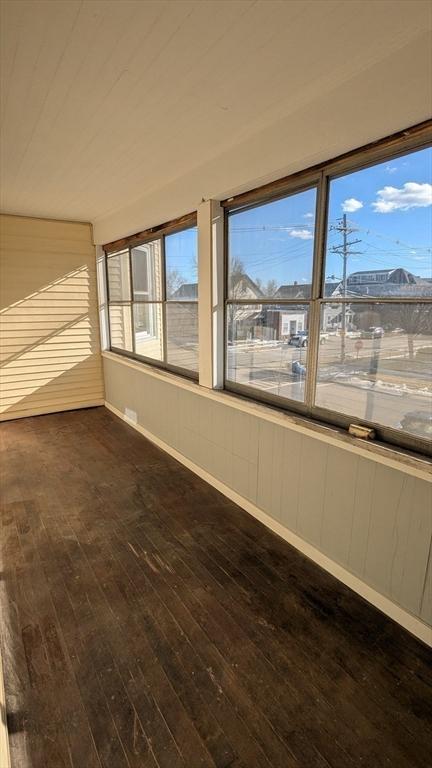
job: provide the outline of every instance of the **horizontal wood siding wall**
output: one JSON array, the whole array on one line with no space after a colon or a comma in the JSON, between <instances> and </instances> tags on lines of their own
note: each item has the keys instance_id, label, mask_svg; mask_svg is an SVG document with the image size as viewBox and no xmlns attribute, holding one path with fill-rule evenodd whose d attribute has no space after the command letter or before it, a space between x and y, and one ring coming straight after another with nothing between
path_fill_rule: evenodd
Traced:
<instances>
[{"instance_id":1,"label":"horizontal wood siding wall","mask_svg":"<svg viewBox=\"0 0 432 768\"><path fill-rule=\"evenodd\" d=\"M90 225L86 224L1 215L0 220L0 421L9 419L100 404L104 396L98 320L95 250Z\"/></svg>"},{"instance_id":2,"label":"horizontal wood siding wall","mask_svg":"<svg viewBox=\"0 0 432 768\"><path fill-rule=\"evenodd\" d=\"M119 411L262 510L271 517L396 604L427 624L432 624L432 607L430 591L430 551L432 535L432 483L308 436L249 414L196 393L152 376L116 360L104 358L106 400Z\"/></svg>"}]
</instances>

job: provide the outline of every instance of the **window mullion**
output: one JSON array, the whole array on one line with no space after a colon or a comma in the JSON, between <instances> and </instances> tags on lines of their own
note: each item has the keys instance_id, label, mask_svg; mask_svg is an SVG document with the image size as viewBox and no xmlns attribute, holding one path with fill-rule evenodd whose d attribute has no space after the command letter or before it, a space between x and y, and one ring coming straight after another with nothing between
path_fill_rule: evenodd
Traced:
<instances>
[{"instance_id":1,"label":"window mullion","mask_svg":"<svg viewBox=\"0 0 432 768\"><path fill-rule=\"evenodd\" d=\"M310 411L314 405L317 374L320 333L321 312L320 299L323 295L325 253L327 225L328 195L328 183L325 175L322 171L317 189L316 212L314 238L314 254L312 284L312 300L309 306L308 341L308 354L306 371L305 394L305 404Z\"/></svg>"},{"instance_id":2,"label":"window mullion","mask_svg":"<svg viewBox=\"0 0 432 768\"><path fill-rule=\"evenodd\" d=\"M160 261L161 265L161 280L162 284L161 286L162 308L162 337L163 361L166 365L168 362L167 337L167 300L166 277L166 268L165 245L165 236L162 236L160 240L161 246L161 257Z\"/></svg>"},{"instance_id":3,"label":"window mullion","mask_svg":"<svg viewBox=\"0 0 432 768\"><path fill-rule=\"evenodd\" d=\"M105 275L106 302L107 312L107 345L109 350L111 350L111 325L109 308L110 304L109 291L110 291L108 269L108 257L106 252L104 250Z\"/></svg>"},{"instance_id":4,"label":"window mullion","mask_svg":"<svg viewBox=\"0 0 432 768\"><path fill-rule=\"evenodd\" d=\"M134 355L136 352L136 342L135 335L134 316L133 305L132 300L129 305L130 315L131 330L132 338L132 351Z\"/></svg>"},{"instance_id":5,"label":"window mullion","mask_svg":"<svg viewBox=\"0 0 432 768\"><path fill-rule=\"evenodd\" d=\"M134 313L133 309L134 289L133 281L132 262L131 249L129 246L128 250L129 266L129 273L130 295L130 320L131 324L132 344L132 351L134 355L136 352L135 328L134 323Z\"/></svg>"},{"instance_id":6,"label":"window mullion","mask_svg":"<svg viewBox=\"0 0 432 768\"><path fill-rule=\"evenodd\" d=\"M305 392L305 403L308 409L312 408L314 403L317 374L320 331L320 302L318 298L310 302L309 307L308 330L308 350L306 371Z\"/></svg>"},{"instance_id":7,"label":"window mullion","mask_svg":"<svg viewBox=\"0 0 432 768\"><path fill-rule=\"evenodd\" d=\"M328 181L324 173L321 173L321 177L317 189L316 214L314 237L315 235L314 250L314 257L312 283L312 291L311 295L312 299L323 298L324 274L325 253L327 229L328 193Z\"/></svg>"}]
</instances>

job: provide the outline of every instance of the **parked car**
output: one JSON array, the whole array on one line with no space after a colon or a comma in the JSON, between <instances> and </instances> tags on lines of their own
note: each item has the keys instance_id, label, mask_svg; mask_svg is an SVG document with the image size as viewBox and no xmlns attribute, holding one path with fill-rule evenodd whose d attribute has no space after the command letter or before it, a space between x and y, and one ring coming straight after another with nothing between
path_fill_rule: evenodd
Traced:
<instances>
[{"instance_id":1,"label":"parked car","mask_svg":"<svg viewBox=\"0 0 432 768\"><path fill-rule=\"evenodd\" d=\"M359 331L347 331L346 333L346 337L351 339L355 339L360 338L361 334L361 332Z\"/></svg>"},{"instance_id":2,"label":"parked car","mask_svg":"<svg viewBox=\"0 0 432 768\"><path fill-rule=\"evenodd\" d=\"M308 340L308 331L300 331L291 336L288 343L293 346L302 347L307 346Z\"/></svg>"},{"instance_id":3,"label":"parked car","mask_svg":"<svg viewBox=\"0 0 432 768\"><path fill-rule=\"evenodd\" d=\"M428 411L410 411L403 416L399 425L399 428L414 435L427 438L432 438L432 412Z\"/></svg>"},{"instance_id":4,"label":"parked car","mask_svg":"<svg viewBox=\"0 0 432 768\"><path fill-rule=\"evenodd\" d=\"M377 327L373 326L361 332L361 338L369 339L382 338L384 335L384 329L381 327Z\"/></svg>"},{"instance_id":5,"label":"parked car","mask_svg":"<svg viewBox=\"0 0 432 768\"><path fill-rule=\"evenodd\" d=\"M293 346L300 347L308 347L308 331L306 330L304 331L300 331L296 334L290 337L289 344ZM323 344L328 338L328 334L324 332L320 332L320 344Z\"/></svg>"}]
</instances>

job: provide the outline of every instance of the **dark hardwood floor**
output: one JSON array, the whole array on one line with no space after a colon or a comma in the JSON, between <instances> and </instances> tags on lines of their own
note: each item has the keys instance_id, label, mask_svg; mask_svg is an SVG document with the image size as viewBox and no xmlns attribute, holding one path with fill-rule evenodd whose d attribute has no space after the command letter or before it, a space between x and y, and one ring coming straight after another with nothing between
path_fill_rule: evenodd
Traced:
<instances>
[{"instance_id":1,"label":"dark hardwood floor","mask_svg":"<svg viewBox=\"0 0 432 768\"><path fill-rule=\"evenodd\" d=\"M8 422L2 425L2 572L0 599L2 611L2 648L13 768L296 768L384 768L431 768L432 677L430 651L227 499L102 408Z\"/></svg>"}]
</instances>

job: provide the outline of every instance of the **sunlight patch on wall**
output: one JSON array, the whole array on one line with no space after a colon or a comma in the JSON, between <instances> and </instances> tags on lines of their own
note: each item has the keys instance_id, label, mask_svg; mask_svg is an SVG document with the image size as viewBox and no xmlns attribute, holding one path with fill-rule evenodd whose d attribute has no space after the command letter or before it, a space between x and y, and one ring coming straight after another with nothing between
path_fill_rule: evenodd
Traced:
<instances>
[{"instance_id":1,"label":"sunlight patch on wall","mask_svg":"<svg viewBox=\"0 0 432 768\"><path fill-rule=\"evenodd\" d=\"M1 268L2 277L0 323L0 420L53 411L81 407L103 401L103 393L97 300L95 255L88 226L59 222L44 222L47 228L43 238L44 250L41 249L41 238L29 237L33 220L16 221L17 217L2 217ZM59 226L62 226L62 240L50 237ZM70 240L64 239L65 230ZM24 234L20 231L22 227L27 230Z\"/></svg>"}]
</instances>

